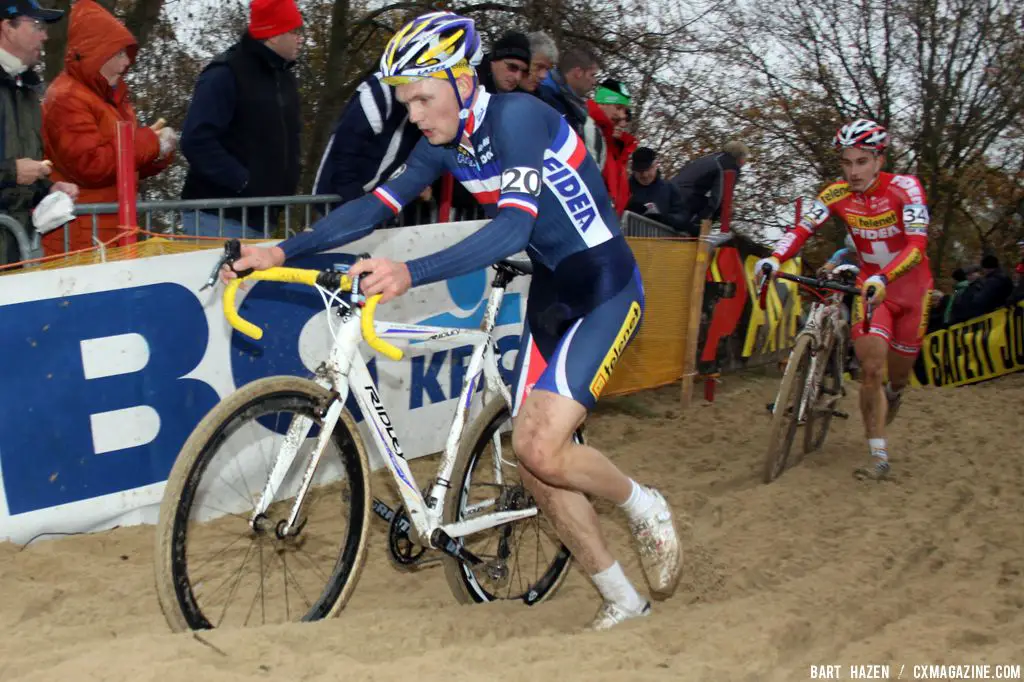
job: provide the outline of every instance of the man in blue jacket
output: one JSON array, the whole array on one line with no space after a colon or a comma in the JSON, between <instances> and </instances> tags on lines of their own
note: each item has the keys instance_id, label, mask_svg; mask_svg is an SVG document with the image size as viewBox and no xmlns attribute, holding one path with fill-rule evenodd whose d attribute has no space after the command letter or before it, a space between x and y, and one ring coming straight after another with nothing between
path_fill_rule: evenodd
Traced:
<instances>
[{"instance_id":1,"label":"man in blue jacket","mask_svg":"<svg viewBox=\"0 0 1024 682\"><path fill-rule=\"evenodd\" d=\"M395 87L382 83L375 73L363 80L340 114L321 161L314 183L313 194L339 194L343 204L363 196L388 179L403 165L413 148L422 136L417 127L409 123L407 109L395 97Z\"/></svg>"}]
</instances>

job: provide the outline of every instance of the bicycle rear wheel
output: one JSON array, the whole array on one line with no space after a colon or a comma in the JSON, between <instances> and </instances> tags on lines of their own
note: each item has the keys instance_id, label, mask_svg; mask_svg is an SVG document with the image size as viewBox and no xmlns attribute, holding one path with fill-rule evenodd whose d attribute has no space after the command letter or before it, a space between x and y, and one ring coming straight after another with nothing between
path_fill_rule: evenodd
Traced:
<instances>
[{"instance_id":1,"label":"bicycle rear wheel","mask_svg":"<svg viewBox=\"0 0 1024 682\"><path fill-rule=\"evenodd\" d=\"M445 555L446 578L453 593L460 602L469 604L505 600L520 600L529 605L539 603L554 594L567 576L571 565L571 552L559 539L551 522L539 510L536 516L492 528L461 539L467 549L483 560L482 564L474 566ZM499 398L487 404L468 429L453 470L452 483L445 502L444 522L452 523L495 512L533 507L537 504L520 479L511 443L511 415L504 401ZM582 429L573 434L575 442L583 443Z\"/></svg>"},{"instance_id":2,"label":"bicycle rear wheel","mask_svg":"<svg viewBox=\"0 0 1024 682\"><path fill-rule=\"evenodd\" d=\"M828 349L820 354L820 376L816 378L816 389L812 403L807 405L805 414L806 420L804 427L804 454L818 450L823 445L843 391L843 361L846 347L843 338L837 334Z\"/></svg>"},{"instance_id":3,"label":"bicycle rear wheel","mask_svg":"<svg viewBox=\"0 0 1024 682\"><path fill-rule=\"evenodd\" d=\"M765 483L770 483L783 473L787 465L792 445L799 422L799 413L807 378L811 363L811 345L813 338L808 334L802 334L798 336L787 365L774 406L768 448L765 458L763 476Z\"/></svg>"},{"instance_id":4,"label":"bicycle rear wheel","mask_svg":"<svg viewBox=\"0 0 1024 682\"><path fill-rule=\"evenodd\" d=\"M316 468L293 531L284 532L326 411L333 397L315 382L295 377L272 377L255 381L236 391L209 412L188 438L169 475L157 524L155 576L159 602L169 626L176 631L279 622L318 620L338 613L350 597L365 560L370 508L369 471L365 450L352 417L344 410ZM313 424L269 506L253 525L251 520L293 419L303 417Z\"/></svg>"}]
</instances>

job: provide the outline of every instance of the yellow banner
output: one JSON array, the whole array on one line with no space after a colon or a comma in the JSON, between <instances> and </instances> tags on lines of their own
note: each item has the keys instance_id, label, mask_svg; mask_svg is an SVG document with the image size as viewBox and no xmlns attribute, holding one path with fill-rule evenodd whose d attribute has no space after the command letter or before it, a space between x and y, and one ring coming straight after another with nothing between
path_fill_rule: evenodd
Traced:
<instances>
[{"instance_id":1,"label":"yellow banner","mask_svg":"<svg viewBox=\"0 0 1024 682\"><path fill-rule=\"evenodd\" d=\"M967 385L1024 370L1024 300L1016 305L929 334L925 337L912 380L912 385L946 387Z\"/></svg>"},{"instance_id":2,"label":"yellow banner","mask_svg":"<svg viewBox=\"0 0 1024 682\"><path fill-rule=\"evenodd\" d=\"M797 284L786 280L774 280L766 298L765 309L761 310L758 299L758 291L755 281L755 266L759 259L755 256L750 255L745 258L744 268L748 290L751 297L750 313L743 350L743 357L749 357L756 353L764 355L788 348L796 334L801 308ZM801 258L795 258L782 264L781 270L790 274L801 274Z\"/></svg>"}]
</instances>

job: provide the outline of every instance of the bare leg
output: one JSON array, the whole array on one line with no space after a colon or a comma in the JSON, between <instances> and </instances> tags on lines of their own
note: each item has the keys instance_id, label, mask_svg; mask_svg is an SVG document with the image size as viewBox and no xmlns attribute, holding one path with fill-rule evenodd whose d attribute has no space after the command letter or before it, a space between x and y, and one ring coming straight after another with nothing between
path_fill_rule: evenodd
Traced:
<instances>
[{"instance_id":1,"label":"bare leg","mask_svg":"<svg viewBox=\"0 0 1024 682\"><path fill-rule=\"evenodd\" d=\"M910 375L916 362L917 356L909 356L895 352L890 350L888 354L888 377L893 391L899 392L906 387L909 382Z\"/></svg>"},{"instance_id":2,"label":"bare leg","mask_svg":"<svg viewBox=\"0 0 1024 682\"><path fill-rule=\"evenodd\" d=\"M632 492L632 482L605 456L593 448L571 442L572 434L587 414L583 406L568 398L542 390L535 390L528 396L516 418L513 436L513 448L519 461L523 466L524 482L537 499L539 507L551 518L560 537L577 557L582 567L590 576L606 569L615 563L601 532L595 510L585 495L605 498L617 504L623 503Z\"/></svg>"},{"instance_id":3,"label":"bare leg","mask_svg":"<svg viewBox=\"0 0 1024 682\"><path fill-rule=\"evenodd\" d=\"M585 408L573 400L548 391L536 390L529 395L516 419L514 438L514 448L521 461L526 461L528 468L548 485L572 490L620 504L626 501L632 490L631 480L626 476L604 455L593 447L572 443L571 436L587 415Z\"/></svg>"},{"instance_id":4,"label":"bare leg","mask_svg":"<svg viewBox=\"0 0 1024 682\"><path fill-rule=\"evenodd\" d=\"M669 505L659 492L637 485L596 449L571 442L571 435L586 416L585 408L573 400L548 391L534 390L527 398L516 418L513 434L513 447L522 469L526 470L524 482L534 494L542 510L550 516L561 539L579 558L581 565L597 583L603 583L606 577L597 575L612 569L631 602L635 594L610 552L601 531L595 512L586 495L608 499L622 508L630 519L630 526L652 594L656 598L666 598L674 592L681 572L681 550ZM597 585L607 601L615 601L611 590Z\"/></svg>"},{"instance_id":5,"label":"bare leg","mask_svg":"<svg viewBox=\"0 0 1024 682\"><path fill-rule=\"evenodd\" d=\"M883 338L873 335L859 337L855 343L855 352L861 367L860 405L867 439L884 438L884 432L887 404L883 387L888 353L888 344Z\"/></svg>"}]
</instances>

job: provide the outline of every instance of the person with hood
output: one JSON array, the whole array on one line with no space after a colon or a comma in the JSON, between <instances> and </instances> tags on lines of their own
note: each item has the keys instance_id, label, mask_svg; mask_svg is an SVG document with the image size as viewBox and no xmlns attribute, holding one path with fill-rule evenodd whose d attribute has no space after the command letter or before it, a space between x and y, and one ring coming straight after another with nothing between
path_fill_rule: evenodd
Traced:
<instances>
[{"instance_id":1,"label":"person with hood","mask_svg":"<svg viewBox=\"0 0 1024 682\"><path fill-rule=\"evenodd\" d=\"M584 140L587 147L595 156L612 199L616 212L621 216L625 210L630 198L629 160L637 146L636 137L621 129L626 123L631 100L628 89L623 82L613 79L606 79L596 89L593 98L587 101L588 118L584 126Z\"/></svg>"},{"instance_id":2,"label":"person with hood","mask_svg":"<svg viewBox=\"0 0 1024 682\"><path fill-rule=\"evenodd\" d=\"M52 180L75 183L80 189L78 200L82 203L111 203L117 201L117 123L127 120L136 126L134 155L137 172L143 178L158 174L172 163L176 140L174 129L139 126L123 75L135 60L139 44L125 26L94 0L79 0L71 9L64 69L49 88L43 104L43 141L47 156L53 163ZM68 225L70 250L74 251L95 246L90 216L77 219ZM110 241L122 231L116 215L98 216L97 239L102 242ZM43 237L44 252L48 255L65 252L64 230L57 229Z\"/></svg>"}]
</instances>

